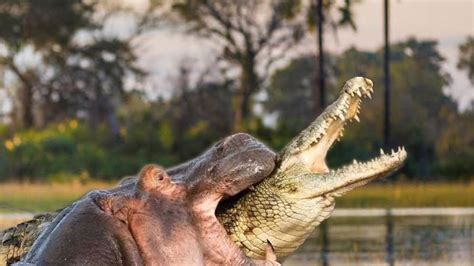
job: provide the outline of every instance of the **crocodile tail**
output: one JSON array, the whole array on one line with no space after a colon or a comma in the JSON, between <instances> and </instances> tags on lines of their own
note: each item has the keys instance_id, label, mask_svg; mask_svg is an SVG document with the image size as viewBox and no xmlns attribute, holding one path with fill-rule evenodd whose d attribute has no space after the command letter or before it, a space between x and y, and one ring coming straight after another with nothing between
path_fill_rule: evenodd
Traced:
<instances>
[{"instance_id":1,"label":"crocodile tail","mask_svg":"<svg viewBox=\"0 0 474 266\"><path fill-rule=\"evenodd\" d=\"M10 265L23 259L31 248L34 242L42 231L53 220L57 213L38 214L30 220L16 225L16 226L9 228L0 233L2 240L0 248L0 257L5 258L6 265Z\"/></svg>"}]
</instances>

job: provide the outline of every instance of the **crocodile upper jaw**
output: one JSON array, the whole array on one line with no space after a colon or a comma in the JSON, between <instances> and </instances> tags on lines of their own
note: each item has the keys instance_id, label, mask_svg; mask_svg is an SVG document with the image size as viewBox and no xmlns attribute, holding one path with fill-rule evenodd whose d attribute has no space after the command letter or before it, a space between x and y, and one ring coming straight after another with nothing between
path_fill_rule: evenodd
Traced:
<instances>
[{"instance_id":1,"label":"crocodile upper jaw","mask_svg":"<svg viewBox=\"0 0 474 266\"><path fill-rule=\"evenodd\" d=\"M313 197L327 193L333 195L337 196L348 190L357 186L364 184L373 179L387 174L399 168L403 163L406 158L406 152L404 148L398 148L398 150L385 154L381 149L381 155L365 163L360 163L355 160L350 164L344 166L337 169L330 169L326 163L326 156L328 151L334 143L343 136L345 125L353 120L360 122L359 114L361 105L363 98L371 98L373 91L373 83L368 79L360 77L356 77L346 82L337 100L329 106L310 126L303 131L285 147L281 154L282 159L280 167L278 171L284 173L294 167L294 165L304 165L302 171L314 174L320 183L317 190L313 190L307 197Z\"/></svg>"}]
</instances>

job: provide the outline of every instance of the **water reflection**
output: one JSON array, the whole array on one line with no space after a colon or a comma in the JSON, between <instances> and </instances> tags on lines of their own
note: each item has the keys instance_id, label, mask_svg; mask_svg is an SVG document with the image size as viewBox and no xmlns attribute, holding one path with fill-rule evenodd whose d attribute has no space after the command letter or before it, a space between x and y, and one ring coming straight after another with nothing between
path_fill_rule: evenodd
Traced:
<instances>
[{"instance_id":1,"label":"water reflection","mask_svg":"<svg viewBox=\"0 0 474 266\"><path fill-rule=\"evenodd\" d=\"M386 216L386 210L345 211L337 208L334 216L326 221L326 226L319 226L305 243L292 255L285 261L284 265L385 265L391 264L396 265L474 265L474 209L467 210L465 209L459 210L451 209L398 209L392 211L393 215ZM31 214L17 215L0 214L0 230L30 218ZM0 253L0 266L3 261ZM326 249L326 253L320 252Z\"/></svg>"},{"instance_id":2,"label":"water reflection","mask_svg":"<svg viewBox=\"0 0 474 266\"><path fill-rule=\"evenodd\" d=\"M473 231L474 215L458 215L456 216L403 216L357 217L333 217L327 220L326 233L322 227L317 228L310 238L292 255L285 261L284 265L403 265L474 265L474 235ZM328 234L325 248L323 244L324 233ZM327 256L322 256L321 250L327 249Z\"/></svg>"}]
</instances>

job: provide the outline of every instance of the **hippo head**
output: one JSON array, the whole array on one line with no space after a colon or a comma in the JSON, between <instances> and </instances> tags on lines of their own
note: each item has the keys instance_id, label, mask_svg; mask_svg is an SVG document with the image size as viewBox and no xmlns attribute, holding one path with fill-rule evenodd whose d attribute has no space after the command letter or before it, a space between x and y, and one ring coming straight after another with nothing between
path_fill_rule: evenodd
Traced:
<instances>
[{"instance_id":1,"label":"hippo head","mask_svg":"<svg viewBox=\"0 0 474 266\"><path fill-rule=\"evenodd\" d=\"M189 197L193 198L205 196L208 197L213 197L218 201L223 197L233 196L245 189L258 182L271 173L275 166L276 154L260 142L250 135L243 133L238 133L223 139L197 158L169 170L168 172L173 178L173 180L185 181Z\"/></svg>"},{"instance_id":2,"label":"hippo head","mask_svg":"<svg viewBox=\"0 0 474 266\"><path fill-rule=\"evenodd\" d=\"M148 165L142 168L137 178L125 178L117 188L91 192L61 212L36 241L25 261L37 264L60 264L66 261L70 264L82 265L89 264L117 265L122 264L139 264L154 265L158 262L168 265L197 265L210 264L219 265L252 264L234 242L228 237L224 227L220 224L215 215L216 208L221 199L234 195L260 181L274 169L276 157L274 153L248 134L236 134L222 140L196 159L167 171L156 165Z\"/></svg>"}]
</instances>

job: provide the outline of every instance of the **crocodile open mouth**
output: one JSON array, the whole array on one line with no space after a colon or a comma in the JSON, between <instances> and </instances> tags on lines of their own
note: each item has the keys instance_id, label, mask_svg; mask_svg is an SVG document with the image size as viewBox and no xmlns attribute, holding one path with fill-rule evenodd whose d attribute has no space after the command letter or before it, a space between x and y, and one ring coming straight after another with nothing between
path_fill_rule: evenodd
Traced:
<instances>
[{"instance_id":1,"label":"crocodile open mouth","mask_svg":"<svg viewBox=\"0 0 474 266\"><path fill-rule=\"evenodd\" d=\"M325 109L325 110L317 119L288 145L283 153L287 156L283 160L283 164L290 165L296 162L302 162L311 173L325 175L336 175L341 177L338 180L342 183L334 186L335 192L339 189L361 185L379 176L390 173L401 166L406 157L406 152L404 148L399 148L395 151L389 152L386 155L381 149L380 156L366 162L359 162L355 159L351 164L335 169L331 169L327 166L326 157L328 151L335 141L342 137L347 123L353 120L360 122L359 114L362 102L364 98L372 98L373 88L373 83L369 79L358 77L350 80L345 84L337 100Z\"/></svg>"}]
</instances>

